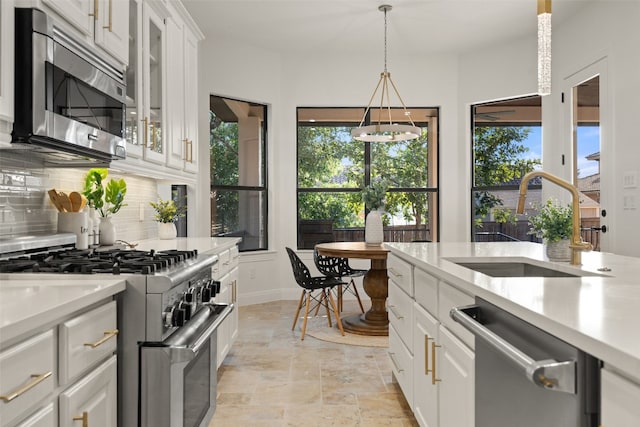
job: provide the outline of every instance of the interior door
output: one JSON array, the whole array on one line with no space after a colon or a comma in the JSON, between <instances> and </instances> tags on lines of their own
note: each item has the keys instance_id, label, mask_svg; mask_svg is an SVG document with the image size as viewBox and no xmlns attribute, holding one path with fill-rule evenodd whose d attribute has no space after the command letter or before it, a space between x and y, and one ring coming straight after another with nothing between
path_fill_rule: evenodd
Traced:
<instances>
[{"instance_id":1,"label":"interior door","mask_svg":"<svg viewBox=\"0 0 640 427\"><path fill-rule=\"evenodd\" d=\"M603 58L566 78L563 92L567 118L570 122L566 128L571 130L573 181L580 191L580 209L583 240L591 242L595 250L612 252L615 232L615 227L612 223L614 206L612 202L611 179L611 165L612 141L610 136L611 120L607 97L606 58Z\"/></svg>"}]
</instances>

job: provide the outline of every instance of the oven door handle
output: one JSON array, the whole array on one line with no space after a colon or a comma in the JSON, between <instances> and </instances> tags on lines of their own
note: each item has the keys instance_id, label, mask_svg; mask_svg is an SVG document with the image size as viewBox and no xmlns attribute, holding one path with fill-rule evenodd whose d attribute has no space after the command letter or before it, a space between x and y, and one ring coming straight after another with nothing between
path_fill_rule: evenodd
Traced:
<instances>
[{"instance_id":1,"label":"oven door handle","mask_svg":"<svg viewBox=\"0 0 640 427\"><path fill-rule=\"evenodd\" d=\"M504 356L518 368L533 383L548 390L576 394L576 362L571 360L560 362L552 359L540 360L535 360L478 322L480 310L476 304L462 307L452 308L450 312L450 317L491 347Z\"/></svg>"},{"instance_id":2,"label":"oven door handle","mask_svg":"<svg viewBox=\"0 0 640 427\"><path fill-rule=\"evenodd\" d=\"M162 345L170 355L170 359L174 362L179 362L191 360L197 355L200 350L207 342L215 331L234 309L234 304L207 304L204 308L199 311L187 324L172 335Z\"/></svg>"}]
</instances>

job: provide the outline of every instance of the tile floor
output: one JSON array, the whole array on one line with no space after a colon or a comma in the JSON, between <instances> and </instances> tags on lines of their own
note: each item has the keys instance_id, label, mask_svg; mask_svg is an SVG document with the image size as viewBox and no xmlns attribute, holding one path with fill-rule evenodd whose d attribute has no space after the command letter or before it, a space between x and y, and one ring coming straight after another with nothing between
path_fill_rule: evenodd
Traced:
<instances>
[{"instance_id":1,"label":"tile floor","mask_svg":"<svg viewBox=\"0 0 640 427\"><path fill-rule=\"evenodd\" d=\"M390 426L418 426L399 388L391 379L391 367L386 348L362 347L324 342L307 335L301 342L299 330L290 331L297 301L279 301L268 303L239 307L239 337L218 372L218 391L217 410L209 427L280 426L358 426L367 427ZM350 311L345 303L345 313Z\"/></svg>"}]
</instances>

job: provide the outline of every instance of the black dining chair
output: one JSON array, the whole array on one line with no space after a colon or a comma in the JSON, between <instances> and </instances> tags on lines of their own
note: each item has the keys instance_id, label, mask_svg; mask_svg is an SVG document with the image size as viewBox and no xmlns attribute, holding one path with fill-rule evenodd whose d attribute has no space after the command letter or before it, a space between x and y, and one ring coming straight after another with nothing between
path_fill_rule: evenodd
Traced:
<instances>
[{"instance_id":1,"label":"black dining chair","mask_svg":"<svg viewBox=\"0 0 640 427\"><path fill-rule=\"evenodd\" d=\"M342 280L349 277L349 281L345 286L339 285L337 288L338 310L342 313L343 303L343 296L347 291L353 294L356 298L362 313L365 312L355 283L354 278L364 276L368 270L354 269L350 266L347 258L339 257L335 257L320 255L316 249L314 249L314 262L319 272L326 276Z\"/></svg>"},{"instance_id":2,"label":"black dining chair","mask_svg":"<svg viewBox=\"0 0 640 427\"><path fill-rule=\"evenodd\" d=\"M329 327L332 327L331 314L330 315L329 303L335 316L338 327L344 337L344 331L339 313L332 294L331 290L337 286L346 285L346 283L337 278L326 276L312 277L308 268L291 248L286 247L287 252L290 259L293 271L294 277L298 285L303 288L302 293L296 311L292 328L294 330L302 307L305 308L303 324L301 332L301 340L304 340L309 312L315 308L315 316L318 313L320 306L324 306L326 310ZM311 309L312 303L316 305Z\"/></svg>"}]
</instances>

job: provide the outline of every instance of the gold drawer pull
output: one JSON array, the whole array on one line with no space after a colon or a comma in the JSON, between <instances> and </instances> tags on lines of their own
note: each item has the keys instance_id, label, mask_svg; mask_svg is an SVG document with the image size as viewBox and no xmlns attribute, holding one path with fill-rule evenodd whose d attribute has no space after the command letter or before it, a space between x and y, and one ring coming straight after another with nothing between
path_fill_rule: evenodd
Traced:
<instances>
[{"instance_id":1,"label":"gold drawer pull","mask_svg":"<svg viewBox=\"0 0 640 427\"><path fill-rule=\"evenodd\" d=\"M89 427L88 416L88 412L84 411L81 416L79 416L73 417L73 421L82 421L82 427Z\"/></svg>"},{"instance_id":2,"label":"gold drawer pull","mask_svg":"<svg viewBox=\"0 0 640 427\"><path fill-rule=\"evenodd\" d=\"M98 19L98 10L99 12L98 0L94 0L94 12L89 14L88 16L92 16L94 17L94 21L97 21Z\"/></svg>"},{"instance_id":3,"label":"gold drawer pull","mask_svg":"<svg viewBox=\"0 0 640 427\"><path fill-rule=\"evenodd\" d=\"M34 379L19 389L12 393L7 395L0 395L0 399L6 402L9 402L13 400L31 389L39 384L52 375L51 371L44 374L32 374L30 377Z\"/></svg>"},{"instance_id":4,"label":"gold drawer pull","mask_svg":"<svg viewBox=\"0 0 640 427\"><path fill-rule=\"evenodd\" d=\"M436 348L442 347L440 346L442 345L437 345L434 340L434 342L432 342L431 354L432 364L431 374L432 372L432 384L435 385L436 383L441 381L441 379L437 378L436 367Z\"/></svg>"},{"instance_id":5,"label":"gold drawer pull","mask_svg":"<svg viewBox=\"0 0 640 427\"><path fill-rule=\"evenodd\" d=\"M112 0L109 0L108 13L108 24L107 26L103 26L103 29L108 29L109 32L112 32Z\"/></svg>"},{"instance_id":6,"label":"gold drawer pull","mask_svg":"<svg viewBox=\"0 0 640 427\"><path fill-rule=\"evenodd\" d=\"M118 329L114 329L114 330L105 331L103 337L99 340L93 343L84 343L84 346L89 346L87 347L95 348L101 345L111 338L115 336L119 333Z\"/></svg>"},{"instance_id":7,"label":"gold drawer pull","mask_svg":"<svg viewBox=\"0 0 640 427\"><path fill-rule=\"evenodd\" d=\"M428 343L431 338L429 338L429 336L425 334L424 337L424 343L425 363L425 375L429 376L428 375L431 371L429 368L429 356Z\"/></svg>"}]
</instances>

